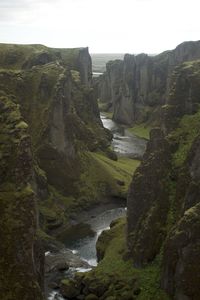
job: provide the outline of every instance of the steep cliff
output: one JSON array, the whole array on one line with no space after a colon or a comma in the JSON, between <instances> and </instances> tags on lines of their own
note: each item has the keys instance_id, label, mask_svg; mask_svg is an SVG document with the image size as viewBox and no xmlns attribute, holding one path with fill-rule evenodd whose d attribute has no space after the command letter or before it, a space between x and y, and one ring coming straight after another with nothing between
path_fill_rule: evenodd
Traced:
<instances>
[{"instance_id":1,"label":"steep cliff","mask_svg":"<svg viewBox=\"0 0 200 300\"><path fill-rule=\"evenodd\" d=\"M133 259L135 266L143 267L155 261L155 257L161 257L158 267L160 268L160 280L162 288L174 299L199 299L200 270L199 265L200 254L199 221L199 197L200 193L199 184L199 136L200 114L199 109L200 61L185 63L176 68L172 78L171 86L168 103L162 107L163 113L163 132L159 129L152 130L150 139L144 159L134 175L128 198L128 245L130 255Z\"/></svg>"},{"instance_id":2,"label":"steep cliff","mask_svg":"<svg viewBox=\"0 0 200 300\"><path fill-rule=\"evenodd\" d=\"M1 95L0 108L0 126L1 130L0 139L0 182L1 230L0 289L2 299L42 299L43 281L43 251L39 239L46 237L42 230L49 232L63 225L68 225L69 216L98 202L104 196L121 190L113 178L109 177L105 170L93 155L94 151L108 154L112 151L108 149L112 135L102 127L97 104L90 86L91 80L91 59L87 48L73 49L51 49L41 45L30 45L26 46L0 44L0 91ZM110 186L110 179L114 187L112 191L108 190ZM101 168L101 172L95 172Z\"/></svg>"},{"instance_id":3,"label":"steep cliff","mask_svg":"<svg viewBox=\"0 0 200 300\"><path fill-rule=\"evenodd\" d=\"M48 211L43 206L51 206L57 203L57 207L58 214L56 218L63 219L63 209L59 208L62 206L67 207L63 201L79 207L80 202L97 201L97 195L89 194L91 190L83 176L92 163L93 158L90 155L90 151L96 150L103 151L108 148L111 136L103 127L100 118L96 100L93 95L93 91L90 87L91 69L91 59L87 48L75 49L50 49L46 47L38 45L27 46L11 45L1 45L0 49L1 53L1 64L0 77L1 79L0 88L5 94L9 95L20 105L20 109L24 119L29 125L29 130L32 140L35 159L43 172L36 170L37 175L38 191L43 198L42 208L42 214L48 215ZM63 200L55 201L50 200L52 192L52 188L68 198ZM53 198L61 197L54 192ZM84 196L89 199L84 201Z\"/></svg>"},{"instance_id":4,"label":"steep cliff","mask_svg":"<svg viewBox=\"0 0 200 300\"><path fill-rule=\"evenodd\" d=\"M106 72L99 78L98 85L98 97L103 102L108 103L107 108L108 109L113 111L113 119L118 122L129 125L135 122L141 122L149 121L155 123L155 114L158 122L160 110L160 106L166 103L169 95L169 88L173 80L171 78L174 68L185 61L195 60L200 58L200 41L195 42L185 42L176 47L174 50L164 52L155 56L149 56L145 54L133 55L126 54L123 61L119 60L107 63Z\"/></svg>"},{"instance_id":5,"label":"steep cliff","mask_svg":"<svg viewBox=\"0 0 200 300\"><path fill-rule=\"evenodd\" d=\"M0 234L1 238L0 255L0 288L1 298L5 300L18 299L43 299L42 293L43 289L43 253L41 249L40 243L37 237L38 221L37 197L34 191L35 182L34 167L31 145L31 140L28 131L28 126L20 114L19 105L13 102L12 97L8 97L1 93L0 100Z\"/></svg>"}]
</instances>

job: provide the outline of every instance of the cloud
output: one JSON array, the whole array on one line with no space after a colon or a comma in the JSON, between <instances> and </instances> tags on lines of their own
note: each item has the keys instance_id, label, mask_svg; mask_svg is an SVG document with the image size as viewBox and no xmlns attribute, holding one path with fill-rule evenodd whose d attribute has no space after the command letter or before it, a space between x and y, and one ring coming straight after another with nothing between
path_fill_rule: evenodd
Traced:
<instances>
[{"instance_id":1,"label":"cloud","mask_svg":"<svg viewBox=\"0 0 200 300\"><path fill-rule=\"evenodd\" d=\"M45 5L51 5L56 1L52 0L0 0L0 23L8 23L13 24L14 22L19 23L26 22L30 21L31 22L36 16L41 7Z\"/></svg>"},{"instance_id":2,"label":"cloud","mask_svg":"<svg viewBox=\"0 0 200 300\"><path fill-rule=\"evenodd\" d=\"M173 48L179 43L185 40L194 40L200 38L200 30L199 15L200 5L199 0L190 0L190 6L187 0L97 0L0 0L0 8L1 42L30 43L40 43L55 47L67 47L90 46L93 52L149 52L153 53Z\"/></svg>"}]
</instances>

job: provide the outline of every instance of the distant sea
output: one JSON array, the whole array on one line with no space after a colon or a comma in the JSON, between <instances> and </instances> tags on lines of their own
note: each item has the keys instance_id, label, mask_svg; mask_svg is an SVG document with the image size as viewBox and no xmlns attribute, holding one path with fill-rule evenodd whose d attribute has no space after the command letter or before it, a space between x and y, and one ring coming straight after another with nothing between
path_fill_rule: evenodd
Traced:
<instances>
[{"instance_id":1,"label":"distant sea","mask_svg":"<svg viewBox=\"0 0 200 300\"><path fill-rule=\"evenodd\" d=\"M111 60L122 59L123 59L124 55L123 53L97 53L99 54L94 53L96 54L91 54L92 59L92 63L93 75L97 77L98 76L105 72L106 68L106 63Z\"/></svg>"},{"instance_id":2,"label":"distant sea","mask_svg":"<svg viewBox=\"0 0 200 300\"><path fill-rule=\"evenodd\" d=\"M92 60L92 65L93 75L94 77L98 77L100 75L104 72L106 71L106 63L111 60L122 59L124 58L125 53L95 53L91 54ZM157 54L148 54L149 56L153 56Z\"/></svg>"}]
</instances>

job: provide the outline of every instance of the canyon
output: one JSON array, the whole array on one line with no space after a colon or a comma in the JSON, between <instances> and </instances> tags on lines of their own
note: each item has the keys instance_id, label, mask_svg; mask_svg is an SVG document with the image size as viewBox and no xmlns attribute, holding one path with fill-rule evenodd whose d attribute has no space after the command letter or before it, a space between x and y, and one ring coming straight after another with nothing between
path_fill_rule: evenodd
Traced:
<instances>
[{"instance_id":1,"label":"canyon","mask_svg":"<svg viewBox=\"0 0 200 300\"><path fill-rule=\"evenodd\" d=\"M0 292L3 300L24 299L44 299L49 296L45 289L54 289L52 299L100 299L115 300L119 299L198 300L200 296L199 290L200 276L200 218L199 200L200 164L200 41L183 43L174 49L154 56L125 54L124 59L107 62L105 73L97 78L92 79L92 63L88 48L62 49L49 48L41 45L22 45L0 44L0 232L1 240L0 255ZM74 231L77 225L80 240L82 230L84 239L94 235L93 228L86 226L88 218L96 222L99 208L106 210L110 205L127 207L126 213L111 218L112 223L99 235L95 237L98 265L94 268L70 251L71 267L86 268L88 272L76 272L68 276L69 261L61 255ZM52 277L56 268L59 281Z\"/></svg>"}]
</instances>

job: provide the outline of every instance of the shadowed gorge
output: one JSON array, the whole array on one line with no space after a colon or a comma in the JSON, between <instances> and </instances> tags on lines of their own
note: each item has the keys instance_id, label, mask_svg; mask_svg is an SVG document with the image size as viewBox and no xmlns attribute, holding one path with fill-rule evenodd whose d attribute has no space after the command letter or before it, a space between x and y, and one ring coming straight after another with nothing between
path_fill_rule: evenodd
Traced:
<instances>
[{"instance_id":1,"label":"shadowed gorge","mask_svg":"<svg viewBox=\"0 0 200 300\"><path fill-rule=\"evenodd\" d=\"M0 188L1 196L2 246L1 250L2 258L0 267L1 271L1 291L4 299L22 298L27 300L32 294L33 299L42 299L44 284L44 251L48 251L54 243L58 244L54 236L59 234L71 227L71 220L77 217L79 213L97 205L109 203L117 199L125 199L133 171L128 164L130 160L125 158L118 161L116 155L110 148L112 134L102 126L98 107L91 84L91 59L87 48L73 49L53 49L40 45L14 45L0 44L0 51L1 133L1 184ZM28 268L30 272L29 286L25 284ZM21 258L17 258L18 251ZM132 165L134 170L134 160ZM8 276L4 277L5 272Z\"/></svg>"},{"instance_id":2,"label":"shadowed gorge","mask_svg":"<svg viewBox=\"0 0 200 300\"><path fill-rule=\"evenodd\" d=\"M92 63L88 48L75 48L69 49L49 48L42 45L22 45L0 44L0 234L1 238L0 255L0 295L3 300L61 299L112 300L200 300L200 201L200 41L182 43L174 49L154 56L125 54L124 59L107 62L105 74L92 78ZM102 68L96 61L95 68Z\"/></svg>"}]
</instances>

